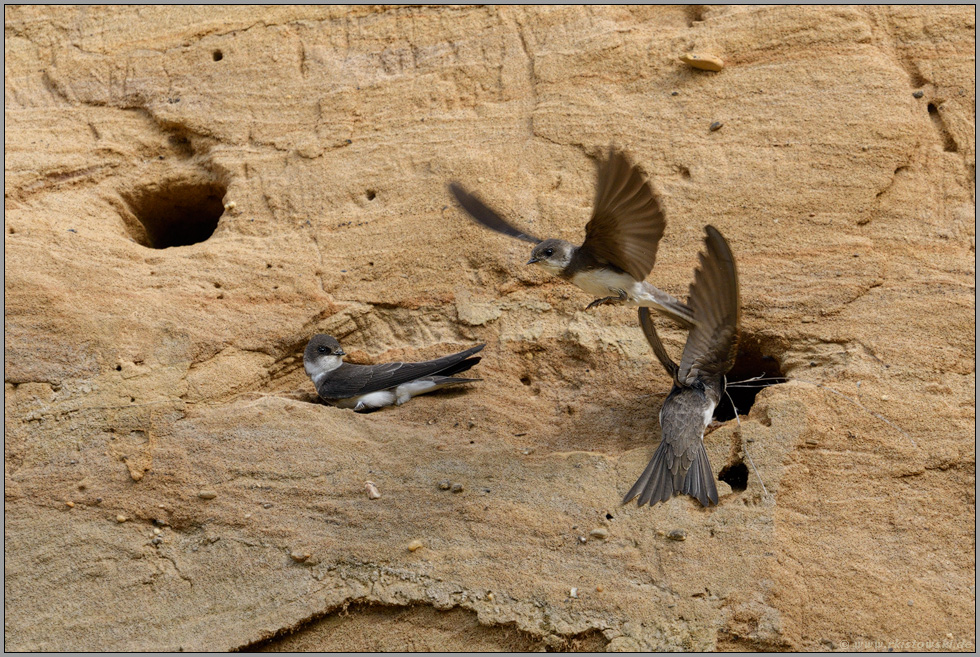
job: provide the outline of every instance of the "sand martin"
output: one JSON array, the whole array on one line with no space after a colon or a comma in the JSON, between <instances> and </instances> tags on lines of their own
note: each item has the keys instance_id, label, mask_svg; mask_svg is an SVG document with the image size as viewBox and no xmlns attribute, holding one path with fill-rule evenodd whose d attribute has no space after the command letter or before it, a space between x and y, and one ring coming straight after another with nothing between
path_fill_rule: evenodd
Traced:
<instances>
[{"instance_id":1,"label":"sand martin","mask_svg":"<svg viewBox=\"0 0 980 657\"><path fill-rule=\"evenodd\" d=\"M549 272L571 282L588 293L597 297L587 308L609 302L617 302L653 308L688 328L693 325L691 309L672 296L644 281L654 266L659 242L665 230L666 221L659 202L646 178L622 152L610 148L609 157L599 164L597 186L592 216L585 229L585 239L580 247L559 239L541 240L513 226L456 182L449 183L449 188L459 204L473 219L489 229L536 245L527 264L537 264Z\"/></svg>"},{"instance_id":2,"label":"sand martin","mask_svg":"<svg viewBox=\"0 0 980 657\"><path fill-rule=\"evenodd\" d=\"M458 353L432 360L414 363L398 362L369 366L343 363L346 353L336 339L324 334L316 334L309 342L304 353L304 368L314 383L318 394L327 403L340 407L366 412L394 404L401 405L413 397L452 385L477 381L479 378L455 378L451 375L468 370L479 362L481 357L470 357L484 348L484 343Z\"/></svg>"},{"instance_id":3,"label":"sand martin","mask_svg":"<svg viewBox=\"0 0 980 657\"><path fill-rule=\"evenodd\" d=\"M679 366L672 361L659 338L648 309L639 308L641 326L657 358L673 378L673 387L664 402L659 415L663 438L645 470L624 498L624 504L638 495L638 506L669 500L674 494L681 493L695 497L702 505L717 504L718 496L714 477L703 441L704 432L723 393L726 374L733 366L736 355L740 306L737 273L733 256L725 239L714 227L708 225L705 238L706 252L699 253L699 265L689 292L689 301L697 326L689 332Z\"/></svg>"}]
</instances>

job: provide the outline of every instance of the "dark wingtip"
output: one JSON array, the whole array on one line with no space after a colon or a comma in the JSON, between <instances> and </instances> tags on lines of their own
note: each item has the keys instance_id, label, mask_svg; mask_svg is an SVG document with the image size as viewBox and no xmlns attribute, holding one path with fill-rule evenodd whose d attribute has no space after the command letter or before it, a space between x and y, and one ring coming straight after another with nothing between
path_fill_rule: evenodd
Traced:
<instances>
[{"instance_id":1,"label":"dark wingtip","mask_svg":"<svg viewBox=\"0 0 980 657\"><path fill-rule=\"evenodd\" d=\"M484 227L499 233L525 241L536 244L542 241L522 231L509 223L484 203L475 195L469 192L455 181L448 182L448 188L454 197L458 205L475 221Z\"/></svg>"},{"instance_id":2,"label":"dark wingtip","mask_svg":"<svg viewBox=\"0 0 980 657\"><path fill-rule=\"evenodd\" d=\"M483 344L476 345L467 349L460 353L466 354L468 355L477 353L481 351L486 347L486 343L481 343Z\"/></svg>"},{"instance_id":3,"label":"dark wingtip","mask_svg":"<svg viewBox=\"0 0 980 657\"><path fill-rule=\"evenodd\" d=\"M484 379L478 377L474 378L466 378L452 377L448 380L455 384L459 384L475 382L483 381Z\"/></svg>"}]
</instances>

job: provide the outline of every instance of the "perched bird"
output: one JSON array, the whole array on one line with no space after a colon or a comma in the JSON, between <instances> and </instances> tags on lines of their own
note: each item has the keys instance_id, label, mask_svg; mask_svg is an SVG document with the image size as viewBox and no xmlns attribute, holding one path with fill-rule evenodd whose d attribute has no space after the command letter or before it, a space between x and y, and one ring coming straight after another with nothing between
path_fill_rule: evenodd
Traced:
<instances>
[{"instance_id":1,"label":"perched bird","mask_svg":"<svg viewBox=\"0 0 980 657\"><path fill-rule=\"evenodd\" d=\"M659 242L665 230L666 221L658 200L645 177L622 152L610 148L609 157L599 164L597 186L592 216L585 229L585 239L580 247L559 239L541 240L513 226L456 182L449 183L449 189L461 207L476 221L491 230L535 244L528 264L537 264L550 273L569 281L597 298L587 308L610 302L618 302L654 308L687 328L693 325L691 309L672 296L644 281L654 266Z\"/></svg>"},{"instance_id":2,"label":"perched bird","mask_svg":"<svg viewBox=\"0 0 980 657\"><path fill-rule=\"evenodd\" d=\"M679 366L672 361L659 338L648 309L639 308L641 326L657 358L673 378L673 387L664 402L659 415L662 432L662 440L645 470L624 498L624 504L637 496L639 506L669 500L674 494L681 493L695 497L704 506L717 503L718 495L714 477L703 441L704 432L724 391L726 374L734 364L737 348L737 335L740 310L739 288L735 261L726 240L714 227L708 225L705 238L706 252L699 253L699 265L689 292L689 300L697 326L689 332Z\"/></svg>"},{"instance_id":3,"label":"perched bird","mask_svg":"<svg viewBox=\"0 0 980 657\"><path fill-rule=\"evenodd\" d=\"M304 368L312 380L320 397L328 403L340 407L367 412L394 404L401 405L413 397L452 385L482 380L477 378L455 378L451 375L468 370L479 362L481 357L470 357L484 348L484 343L458 353L432 360L414 363L397 362L377 365L360 365L344 363L342 358L347 354L336 339L324 334L316 334L309 342L304 353Z\"/></svg>"}]
</instances>

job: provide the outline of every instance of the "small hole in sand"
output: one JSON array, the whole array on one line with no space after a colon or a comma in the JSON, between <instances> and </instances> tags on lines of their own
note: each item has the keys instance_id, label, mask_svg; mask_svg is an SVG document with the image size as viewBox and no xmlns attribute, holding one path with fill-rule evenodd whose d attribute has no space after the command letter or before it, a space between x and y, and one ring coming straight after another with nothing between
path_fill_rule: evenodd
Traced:
<instances>
[{"instance_id":1,"label":"small hole in sand","mask_svg":"<svg viewBox=\"0 0 980 657\"><path fill-rule=\"evenodd\" d=\"M227 188L217 182L179 180L160 183L151 183L133 192L122 195L140 224L129 226L131 234L138 243L149 248L160 249L189 245L205 241L212 236L224 211L223 200Z\"/></svg>"},{"instance_id":2,"label":"small hole in sand","mask_svg":"<svg viewBox=\"0 0 980 657\"><path fill-rule=\"evenodd\" d=\"M748 469L742 461L737 461L722 468L718 475L718 479L729 484L734 492L741 492L746 490L748 479Z\"/></svg>"}]
</instances>

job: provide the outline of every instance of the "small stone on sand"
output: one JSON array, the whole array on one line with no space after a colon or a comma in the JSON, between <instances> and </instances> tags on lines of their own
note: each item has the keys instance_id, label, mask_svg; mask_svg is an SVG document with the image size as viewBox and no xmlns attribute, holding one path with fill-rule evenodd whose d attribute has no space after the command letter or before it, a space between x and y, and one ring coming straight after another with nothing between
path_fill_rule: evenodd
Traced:
<instances>
[{"instance_id":1,"label":"small stone on sand","mask_svg":"<svg viewBox=\"0 0 980 657\"><path fill-rule=\"evenodd\" d=\"M365 488L367 495L369 499L380 499L381 495L373 481L365 481Z\"/></svg>"},{"instance_id":2,"label":"small stone on sand","mask_svg":"<svg viewBox=\"0 0 980 657\"><path fill-rule=\"evenodd\" d=\"M606 539L608 536L608 530L604 528L597 528L590 531L590 536L601 539Z\"/></svg>"},{"instance_id":3,"label":"small stone on sand","mask_svg":"<svg viewBox=\"0 0 980 657\"><path fill-rule=\"evenodd\" d=\"M724 67L724 62L719 58L708 55L690 53L686 53L680 57L681 61L697 69L716 72L721 71Z\"/></svg>"},{"instance_id":4,"label":"small stone on sand","mask_svg":"<svg viewBox=\"0 0 980 657\"><path fill-rule=\"evenodd\" d=\"M217 493L212 490L201 490L198 494L199 498L207 500L214 499L217 497Z\"/></svg>"},{"instance_id":5,"label":"small stone on sand","mask_svg":"<svg viewBox=\"0 0 980 657\"><path fill-rule=\"evenodd\" d=\"M463 492L464 488L462 484L456 483L451 485L451 492L455 493L459 493Z\"/></svg>"},{"instance_id":6,"label":"small stone on sand","mask_svg":"<svg viewBox=\"0 0 980 657\"><path fill-rule=\"evenodd\" d=\"M127 517L121 514L116 516L116 519L117 523L123 523L127 521Z\"/></svg>"},{"instance_id":7,"label":"small stone on sand","mask_svg":"<svg viewBox=\"0 0 980 657\"><path fill-rule=\"evenodd\" d=\"M423 547L422 541L418 540L414 540L409 543L407 547L410 552L414 552L418 550Z\"/></svg>"},{"instance_id":8,"label":"small stone on sand","mask_svg":"<svg viewBox=\"0 0 980 657\"><path fill-rule=\"evenodd\" d=\"M686 531L679 529L675 529L667 533L667 538L674 541L682 541L686 540L687 536Z\"/></svg>"},{"instance_id":9,"label":"small stone on sand","mask_svg":"<svg viewBox=\"0 0 980 657\"><path fill-rule=\"evenodd\" d=\"M715 121L709 126L709 130L713 132L719 130L723 125L723 123L719 121Z\"/></svg>"},{"instance_id":10,"label":"small stone on sand","mask_svg":"<svg viewBox=\"0 0 980 657\"><path fill-rule=\"evenodd\" d=\"M311 555L307 552L301 552L297 550L290 553L290 557L295 561L300 563L304 562L309 559Z\"/></svg>"},{"instance_id":11,"label":"small stone on sand","mask_svg":"<svg viewBox=\"0 0 980 657\"><path fill-rule=\"evenodd\" d=\"M440 490L449 490L451 486L451 483L447 480L443 480L438 483L438 486Z\"/></svg>"}]
</instances>

